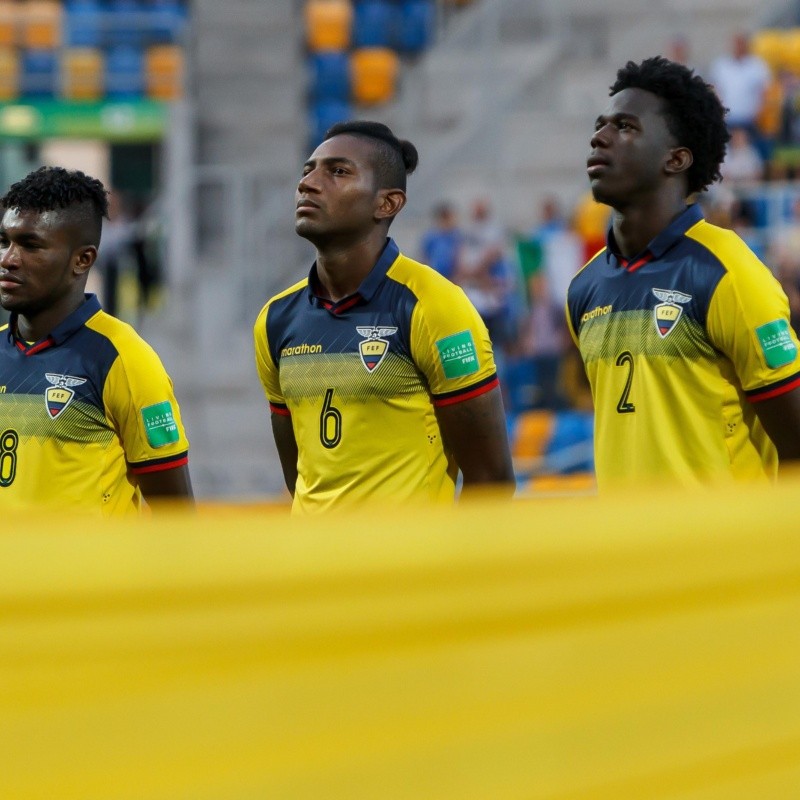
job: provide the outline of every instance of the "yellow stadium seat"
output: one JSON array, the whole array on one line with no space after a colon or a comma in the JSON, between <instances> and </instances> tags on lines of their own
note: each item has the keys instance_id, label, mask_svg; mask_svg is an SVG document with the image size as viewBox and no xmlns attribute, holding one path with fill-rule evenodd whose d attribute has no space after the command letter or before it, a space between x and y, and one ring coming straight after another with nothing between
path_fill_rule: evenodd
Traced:
<instances>
[{"instance_id":1,"label":"yellow stadium seat","mask_svg":"<svg viewBox=\"0 0 800 800\"><path fill-rule=\"evenodd\" d=\"M76 100L98 100L102 98L104 93L104 60L101 50L94 48L73 48L65 50L62 57L61 71L62 85L62 95L65 99Z\"/></svg>"},{"instance_id":2,"label":"yellow stadium seat","mask_svg":"<svg viewBox=\"0 0 800 800\"><path fill-rule=\"evenodd\" d=\"M17 31L19 19L19 4L15 3L10 0L0 0L0 47L11 47L15 45L17 41Z\"/></svg>"},{"instance_id":3,"label":"yellow stadium seat","mask_svg":"<svg viewBox=\"0 0 800 800\"><path fill-rule=\"evenodd\" d=\"M361 104L377 104L386 102L392 99L395 95L399 65L399 57L396 52L388 48L375 47L377 48L361 48L354 51L351 58L352 94L354 102Z\"/></svg>"},{"instance_id":4,"label":"yellow stadium seat","mask_svg":"<svg viewBox=\"0 0 800 800\"><path fill-rule=\"evenodd\" d=\"M21 30L20 42L25 48L51 50L55 49L61 44L62 18L62 5L56 0L29 0L21 6Z\"/></svg>"},{"instance_id":5,"label":"yellow stadium seat","mask_svg":"<svg viewBox=\"0 0 800 800\"><path fill-rule=\"evenodd\" d=\"M306 33L306 42L310 51L315 52L327 50L345 50L350 46L353 11L351 3L347 0L307 0L304 10Z\"/></svg>"},{"instance_id":6,"label":"yellow stadium seat","mask_svg":"<svg viewBox=\"0 0 800 800\"><path fill-rule=\"evenodd\" d=\"M19 95L19 74L20 70L18 53L14 48L3 46L0 49L0 101L16 100Z\"/></svg>"},{"instance_id":7,"label":"yellow stadium seat","mask_svg":"<svg viewBox=\"0 0 800 800\"><path fill-rule=\"evenodd\" d=\"M166 101L178 99L183 93L184 57L182 47L175 45L157 45L149 48L145 55L145 81L147 98Z\"/></svg>"},{"instance_id":8,"label":"yellow stadium seat","mask_svg":"<svg viewBox=\"0 0 800 800\"><path fill-rule=\"evenodd\" d=\"M532 495L566 495L570 496L592 494L596 491L596 480L593 472L579 472L570 474L558 474L537 476L531 479L523 489L525 493Z\"/></svg>"},{"instance_id":9,"label":"yellow stadium seat","mask_svg":"<svg viewBox=\"0 0 800 800\"><path fill-rule=\"evenodd\" d=\"M525 411L521 413L516 420L512 440L512 455L515 461L532 461L542 456L552 433L554 425L554 413L545 409Z\"/></svg>"},{"instance_id":10,"label":"yellow stadium seat","mask_svg":"<svg viewBox=\"0 0 800 800\"><path fill-rule=\"evenodd\" d=\"M787 30L784 34L784 40L782 66L795 75L800 75L800 27Z\"/></svg>"}]
</instances>

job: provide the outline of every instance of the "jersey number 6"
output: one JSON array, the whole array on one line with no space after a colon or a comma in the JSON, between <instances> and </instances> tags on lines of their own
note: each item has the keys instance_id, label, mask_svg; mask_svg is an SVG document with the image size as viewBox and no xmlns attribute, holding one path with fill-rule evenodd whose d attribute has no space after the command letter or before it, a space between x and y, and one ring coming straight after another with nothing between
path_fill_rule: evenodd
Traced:
<instances>
[{"instance_id":1,"label":"jersey number 6","mask_svg":"<svg viewBox=\"0 0 800 800\"><path fill-rule=\"evenodd\" d=\"M320 418L320 439L323 446L328 449L333 449L340 443L342 435L342 415L340 411L332 405L332 400L334 392L333 388L329 388L326 392Z\"/></svg>"}]
</instances>

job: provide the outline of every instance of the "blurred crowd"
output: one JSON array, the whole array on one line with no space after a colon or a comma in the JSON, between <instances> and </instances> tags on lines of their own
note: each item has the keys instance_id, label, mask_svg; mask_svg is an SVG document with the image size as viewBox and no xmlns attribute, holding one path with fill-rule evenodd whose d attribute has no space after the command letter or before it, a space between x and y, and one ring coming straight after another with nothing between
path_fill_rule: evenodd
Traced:
<instances>
[{"instance_id":1,"label":"blurred crowd","mask_svg":"<svg viewBox=\"0 0 800 800\"><path fill-rule=\"evenodd\" d=\"M543 197L527 231L510 231L486 197L475 197L466 208L444 200L433 210L430 226L420 241L418 257L463 288L485 320L493 341L508 412L513 415L529 409L591 410L591 398L576 348L571 343L564 312L567 288L574 273L605 244L611 209L595 202L588 190L571 205L554 196ZM679 37L671 42L664 55L691 66L716 88L728 112L731 139L722 169L723 180L697 199L709 221L736 230L778 277L789 299L793 325L800 331L800 71L777 67L754 51L750 37L737 33L727 53L708 64L692 65L685 38Z\"/></svg>"}]
</instances>

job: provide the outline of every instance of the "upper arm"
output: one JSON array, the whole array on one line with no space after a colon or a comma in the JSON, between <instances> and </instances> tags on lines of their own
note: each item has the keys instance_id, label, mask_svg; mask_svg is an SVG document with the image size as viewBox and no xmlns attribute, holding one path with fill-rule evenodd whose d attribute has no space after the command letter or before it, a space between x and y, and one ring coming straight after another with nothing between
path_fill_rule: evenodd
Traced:
<instances>
[{"instance_id":1,"label":"upper arm","mask_svg":"<svg viewBox=\"0 0 800 800\"><path fill-rule=\"evenodd\" d=\"M154 500L193 500L193 493L187 464L172 468L155 472L144 473L138 476L139 485L143 495L148 504L152 505Z\"/></svg>"},{"instance_id":2,"label":"upper arm","mask_svg":"<svg viewBox=\"0 0 800 800\"><path fill-rule=\"evenodd\" d=\"M291 418L288 414L272 412L271 421L273 434L287 488L292 496L294 496L298 474L298 449Z\"/></svg>"},{"instance_id":3,"label":"upper arm","mask_svg":"<svg viewBox=\"0 0 800 800\"><path fill-rule=\"evenodd\" d=\"M773 442L777 450L780 462L800 459L800 388L796 388L788 392L754 403L754 408L767 434Z\"/></svg>"},{"instance_id":4,"label":"upper arm","mask_svg":"<svg viewBox=\"0 0 800 800\"><path fill-rule=\"evenodd\" d=\"M508 484L509 492L513 491L514 475L508 441L506 422L501 393L498 386L488 392L464 401L436 407L436 412L444 443L453 456L463 476L465 489L471 485L491 483Z\"/></svg>"}]
</instances>

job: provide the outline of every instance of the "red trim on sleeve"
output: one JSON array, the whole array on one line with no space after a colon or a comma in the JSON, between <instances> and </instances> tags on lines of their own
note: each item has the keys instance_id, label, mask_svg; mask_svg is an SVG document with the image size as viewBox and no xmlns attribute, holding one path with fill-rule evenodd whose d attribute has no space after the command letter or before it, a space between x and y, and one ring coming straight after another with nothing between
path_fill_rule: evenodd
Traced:
<instances>
[{"instance_id":1,"label":"red trim on sleeve","mask_svg":"<svg viewBox=\"0 0 800 800\"><path fill-rule=\"evenodd\" d=\"M499 385L499 380L496 376L493 380L485 384L466 390L462 394L452 395L444 398L434 399L433 403L435 407L442 407L462 402L468 400L486 393Z\"/></svg>"},{"instance_id":2,"label":"red trim on sleeve","mask_svg":"<svg viewBox=\"0 0 800 800\"><path fill-rule=\"evenodd\" d=\"M274 404L270 402L269 406L272 413L284 416L291 416L291 412L289 410L286 406L278 405Z\"/></svg>"},{"instance_id":3,"label":"red trim on sleeve","mask_svg":"<svg viewBox=\"0 0 800 800\"><path fill-rule=\"evenodd\" d=\"M747 397L750 402L758 402L778 396L782 395L800 386L800 376L796 376L792 381L773 388L768 388L764 391L753 394L748 394Z\"/></svg>"},{"instance_id":4,"label":"red trim on sleeve","mask_svg":"<svg viewBox=\"0 0 800 800\"><path fill-rule=\"evenodd\" d=\"M188 455L185 454L174 461L161 462L154 464L145 465L140 467L131 467L131 471L135 474L140 474L164 471L186 465L188 464Z\"/></svg>"}]
</instances>

